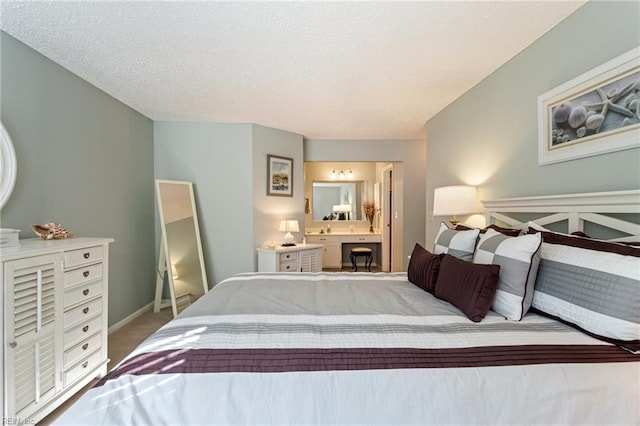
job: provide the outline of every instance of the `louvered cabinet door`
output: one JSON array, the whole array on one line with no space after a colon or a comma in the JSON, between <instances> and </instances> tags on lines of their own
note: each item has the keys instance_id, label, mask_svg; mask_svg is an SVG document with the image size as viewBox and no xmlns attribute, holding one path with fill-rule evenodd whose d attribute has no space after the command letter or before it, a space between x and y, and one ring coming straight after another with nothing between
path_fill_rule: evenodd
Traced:
<instances>
[{"instance_id":1,"label":"louvered cabinet door","mask_svg":"<svg viewBox=\"0 0 640 426\"><path fill-rule=\"evenodd\" d=\"M301 251L300 264L300 268L301 272L320 272L322 268L322 254L321 247L317 249L305 250Z\"/></svg>"},{"instance_id":2,"label":"louvered cabinet door","mask_svg":"<svg viewBox=\"0 0 640 426\"><path fill-rule=\"evenodd\" d=\"M52 254L6 262L4 270L5 274L6 340L8 346L5 350L6 363L7 401L7 410L9 415L23 418L27 418L50 400L61 387L60 373L61 359L56 323L61 313L60 288L58 284L62 278L60 254Z\"/></svg>"}]
</instances>

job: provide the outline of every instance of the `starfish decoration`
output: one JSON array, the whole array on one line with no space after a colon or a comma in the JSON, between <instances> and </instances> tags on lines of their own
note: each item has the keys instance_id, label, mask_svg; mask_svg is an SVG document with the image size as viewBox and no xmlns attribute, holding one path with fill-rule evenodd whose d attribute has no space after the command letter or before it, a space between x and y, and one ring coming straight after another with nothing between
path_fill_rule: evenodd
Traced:
<instances>
[{"instance_id":1,"label":"starfish decoration","mask_svg":"<svg viewBox=\"0 0 640 426\"><path fill-rule=\"evenodd\" d=\"M629 93L634 88L634 82L629 84L619 92L615 92L611 93L611 96L607 95L601 88L596 89L596 91L601 98L602 102L585 105L586 110L595 110L602 109L600 113L605 119L596 130L596 134L599 132L606 119L606 115L610 110L626 116L627 117L633 117L633 112L628 109L616 104L618 100Z\"/></svg>"}]
</instances>

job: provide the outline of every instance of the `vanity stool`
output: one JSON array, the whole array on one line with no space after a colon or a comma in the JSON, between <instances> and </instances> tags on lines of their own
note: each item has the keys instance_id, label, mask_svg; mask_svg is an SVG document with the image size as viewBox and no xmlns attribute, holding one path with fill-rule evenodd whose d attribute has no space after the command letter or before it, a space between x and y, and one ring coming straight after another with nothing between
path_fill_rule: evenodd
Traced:
<instances>
[{"instance_id":1,"label":"vanity stool","mask_svg":"<svg viewBox=\"0 0 640 426\"><path fill-rule=\"evenodd\" d=\"M365 256L365 266L371 273L371 264L373 259L372 252L372 248L362 247L356 247L350 250L350 258L354 271L357 272L357 258L361 256Z\"/></svg>"}]
</instances>

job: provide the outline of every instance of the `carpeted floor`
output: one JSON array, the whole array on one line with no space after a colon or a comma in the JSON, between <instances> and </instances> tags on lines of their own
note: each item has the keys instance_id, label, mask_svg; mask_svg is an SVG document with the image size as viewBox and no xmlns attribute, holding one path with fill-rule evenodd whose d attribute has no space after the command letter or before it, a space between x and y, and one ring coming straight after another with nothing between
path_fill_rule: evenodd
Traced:
<instances>
[{"instance_id":1,"label":"carpeted floor","mask_svg":"<svg viewBox=\"0 0 640 426\"><path fill-rule=\"evenodd\" d=\"M165 308L156 314L151 310L146 312L129 323L108 335L108 353L110 360L108 364L109 371L116 365L142 341L173 318L171 308ZM38 425L50 425L56 419L85 392L92 387L97 380L95 380L88 385L48 416L38 423Z\"/></svg>"}]
</instances>

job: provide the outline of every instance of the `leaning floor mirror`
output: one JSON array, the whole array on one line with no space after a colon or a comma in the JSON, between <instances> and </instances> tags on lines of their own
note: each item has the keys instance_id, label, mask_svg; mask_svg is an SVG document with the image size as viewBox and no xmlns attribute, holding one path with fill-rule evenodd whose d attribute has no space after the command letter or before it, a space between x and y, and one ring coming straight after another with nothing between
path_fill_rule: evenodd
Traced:
<instances>
[{"instance_id":1,"label":"leaning floor mirror","mask_svg":"<svg viewBox=\"0 0 640 426\"><path fill-rule=\"evenodd\" d=\"M154 309L154 313L167 306L172 307L174 317L183 309L208 291L208 286L205 269L193 188L192 182L156 180L156 191L162 236L158 264L158 273ZM168 285L168 292L163 288L166 281Z\"/></svg>"}]
</instances>

